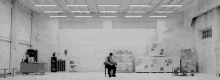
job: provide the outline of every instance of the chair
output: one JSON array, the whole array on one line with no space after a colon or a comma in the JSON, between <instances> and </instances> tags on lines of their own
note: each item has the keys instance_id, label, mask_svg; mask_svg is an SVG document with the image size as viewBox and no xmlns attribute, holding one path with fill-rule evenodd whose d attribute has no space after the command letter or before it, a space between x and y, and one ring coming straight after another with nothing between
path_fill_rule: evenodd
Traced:
<instances>
[{"instance_id":1,"label":"chair","mask_svg":"<svg viewBox=\"0 0 220 80\"><path fill-rule=\"evenodd\" d=\"M104 70L105 68L105 78L106 76L106 68L107 70L106 64Z\"/></svg>"},{"instance_id":2,"label":"chair","mask_svg":"<svg viewBox=\"0 0 220 80\"><path fill-rule=\"evenodd\" d=\"M105 64L105 78L107 73L108 75L108 71L107 71L108 69ZM111 70L111 73L113 73L113 70Z\"/></svg>"}]
</instances>

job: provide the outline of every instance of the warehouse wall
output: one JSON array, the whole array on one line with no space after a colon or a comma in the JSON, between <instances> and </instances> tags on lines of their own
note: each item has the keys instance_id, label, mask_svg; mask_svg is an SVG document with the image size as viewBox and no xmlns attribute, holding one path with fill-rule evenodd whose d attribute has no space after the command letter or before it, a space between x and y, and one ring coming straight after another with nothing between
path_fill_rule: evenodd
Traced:
<instances>
[{"instance_id":1,"label":"warehouse wall","mask_svg":"<svg viewBox=\"0 0 220 80\"><path fill-rule=\"evenodd\" d=\"M168 57L175 56L179 57L180 55L180 49L191 49L195 47L194 41L193 30L188 26L184 26L183 18L178 18L180 19L158 19L158 41L159 41L165 44L165 55Z\"/></svg>"},{"instance_id":2,"label":"warehouse wall","mask_svg":"<svg viewBox=\"0 0 220 80\"><path fill-rule=\"evenodd\" d=\"M59 37L60 51L61 55L64 55L64 50L68 50L69 54L68 56L71 58L70 56L73 56L72 59L74 58L79 59L77 63L80 65L79 68L80 71L102 71L104 70L103 65L104 58L111 52L114 50L132 50L133 53L137 56L146 56L147 54L146 49L150 43L151 42L156 40L156 29L112 29L113 21L111 20L104 20L102 21L103 29L73 29L69 28L65 29L61 29L59 30L60 38ZM92 65L88 64L88 60L94 63L94 65ZM130 27L130 26L126 26L126 27ZM131 26L131 27L135 27L133 26Z\"/></svg>"},{"instance_id":3,"label":"warehouse wall","mask_svg":"<svg viewBox=\"0 0 220 80\"><path fill-rule=\"evenodd\" d=\"M219 37L218 36L219 31L218 22L217 22L219 17L218 16L218 10L213 8L217 7L220 3L219 0L198 0L191 4L190 5L192 6L189 6L194 8L189 8L187 12L186 10L187 15L192 19L192 18L197 16L197 19L194 27L193 25L192 27L194 30L194 37L196 41L196 51L199 61L199 71L203 73L215 74L216 72L216 52L215 46L219 46L217 45L215 45L218 40ZM212 28L212 37L207 39L201 39L201 30L207 29L208 28ZM211 46L207 49L207 45ZM208 56L205 56L206 55Z\"/></svg>"},{"instance_id":4,"label":"warehouse wall","mask_svg":"<svg viewBox=\"0 0 220 80\"><path fill-rule=\"evenodd\" d=\"M0 60L1 58L0 63L1 64L0 68L9 68L10 58L10 38L11 22L11 7L8 5L1 2L0 3L0 11L1 9L0 15L1 19L0 20L0 34L1 38L0 43ZM1 74L4 71L0 71Z\"/></svg>"},{"instance_id":5,"label":"warehouse wall","mask_svg":"<svg viewBox=\"0 0 220 80\"><path fill-rule=\"evenodd\" d=\"M182 15L182 18L164 19L158 19L157 22L157 32L158 38L157 36L158 41L163 42L167 45L165 50L166 56L179 56L180 50L181 49L188 49L186 48L196 49L200 64L200 69L202 69L201 63L202 59L203 51L203 42L205 41L201 41L199 37L198 31L204 28L199 26L194 27L189 24L191 24L191 20L193 16L200 14L205 11L206 11L213 6L208 5L196 11L195 8L190 9L190 10ZM104 48L102 44L96 45L92 45L95 43L102 40L97 39L100 38L104 38L102 37L93 36L97 38L93 38L93 44L89 43L91 44L85 45L86 44L80 45L79 43L76 45L71 45L68 43L74 43L74 40L82 43L87 41L88 43L88 37L92 38L91 37L91 35L101 35L99 33L103 33L102 30L94 29L96 30L86 30L82 29L78 30L71 30L63 29L59 31L61 32L52 32L54 33L49 35L56 37L58 33L60 36L55 38L55 40L51 38L52 41L48 43L42 41L49 39L45 37L41 37L39 43L46 43L41 45L42 46L47 45L45 46L49 46L54 42L59 43L58 48L53 48L49 49L51 54L47 54L48 55L47 57L52 54L53 50L59 52L61 57L65 58L63 53L66 48L69 52L67 53L87 53L90 51L93 51L93 53L106 53L112 49L106 50L102 50L102 48ZM100 68L94 68L98 66L94 66L91 68L87 69L87 71L96 71L105 70ZM109 21L103 21L104 25L106 24L107 27L111 27L113 22ZM58 22L58 20L54 19L49 19L49 17L46 21L50 23L43 23L48 24L53 24L50 22ZM77 41L77 36L76 38L72 37L73 36L77 34L77 33L81 34L81 37L83 33L84 34L84 38L80 37L79 36ZM126 48L111 46L104 45L104 46L111 47L113 49L117 48L126 49ZM134 50L141 51L138 53L144 53L143 48L138 50L133 48ZM56 31L58 31L59 23L58 25L57 23L52 25L56 26ZM80 56L86 56L86 54L83 54L78 57L74 57L79 60ZM96 57L98 56L89 55L89 56L84 58ZM68 37L69 40L63 41L64 37ZM43 31L48 31L49 34L49 32L51 28L47 29L43 30ZM216 34L217 31L213 31L213 34L217 35ZM212 54L214 54L214 48L212 48ZM103 57L107 55L107 54L103 55L98 55ZM85 34L89 32L92 34L88 35ZM93 32L91 31L96 31L97 33L92 33ZM214 25L211 26L217 26L213 22ZM194 7L198 7L198 5L196 6L192 6ZM71 42L71 39L73 39L73 42ZM99 61L100 64L103 61ZM36 48L41 46L37 46L37 43ZM69 36L64 36L64 35L68 35ZM106 42L108 39L105 39ZM41 54L43 55L44 54L45 55L46 53ZM43 20L41 19L39 18L39 20ZM215 20L211 20L209 21L213 21ZM41 57L45 59L47 58ZM210 40L213 41L213 40L214 39ZM106 43L105 42L101 42L104 43ZM80 47L84 46L83 47L83 48ZM78 64L80 64L79 61ZM205 8L208 7L210 8ZM41 31L42 31L42 30L38 30ZM67 34L70 33L72 34ZM35 36L37 35L36 33ZM61 42L56 42L59 41ZM89 51L85 51L86 50L87 50ZM85 68L80 68L83 69Z\"/></svg>"},{"instance_id":6,"label":"warehouse wall","mask_svg":"<svg viewBox=\"0 0 220 80\"><path fill-rule=\"evenodd\" d=\"M32 47L39 50L40 60L47 62L49 62L49 58L54 51L60 53L59 57L68 60L66 61L72 60L76 60L76 64L81 65L78 69L81 71L104 71L102 64L105 56L110 52L116 49L128 50L132 50L133 53L137 56L141 56L148 55L148 50L150 47L150 42L157 41L156 38L160 42L164 42L166 45L166 56L178 56L180 49L192 48L196 47L193 41L194 38L192 29L188 26L184 26L184 22L182 13L177 18L157 19L157 26L158 26L157 30L153 29L110 29L113 25L112 21L107 19L102 21L103 29L64 29L66 28L59 29L59 21L63 19L49 18L45 18L47 17L42 15L40 17L39 15L33 19L34 25L32 42L34 46ZM87 60L98 63L95 65L89 65ZM68 50L68 56L64 56L64 50ZM85 66L91 66L89 68Z\"/></svg>"},{"instance_id":7,"label":"warehouse wall","mask_svg":"<svg viewBox=\"0 0 220 80\"><path fill-rule=\"evenodd\" d=\"M15 4L15 5L13 8L11 3L6 2L2 1L0 1L0 6L1 10L0 15L1 19L0 20L0 53L1 51L0 58L0 64L1 64L0 68L10 68L8 67L18 68L18 71L20 71L20 63L22 59L22 57L26 49L30 48L31 27L31 11L19 4ZM1 70L0 74L2 72Z\"/></svg>"},{"instance_id":8,"label":"warehouse wall","mask_svg":"<svg viewBox=\"0 0 220 80\"><path fill-rule=\"evenodd\" d=\"M32 31L32 36L31 41L32 39L32 46L33 44L32 48L35 49L39 50L38 51L38 58L40 62L45 62L49 64L50 64L50 60L52 56L53 52L58 52L58 43L57 38L59 23L58 19L54 18L51 18L47 15L41 15L35 14L33 19L32 22L33 22L32 25L33 25L32 29L33 33ZM48 65L48 69L50 70L50 65Z\"/></svg>"},{"instance_id":9,"label":"warehouse wall","mask_svg":"<svg viewBox=\"0 0 220 80\"><path fill-rule=\"evenodd\" d=\"M19 69L16 71L20 71L20 62L21 62L25 52L26 52L26 50L30 48L31 42L31 20L32 18L31 11L26 8L23 6L19 4L16 4L16 8L15 6L12 10L12 27L11 36L12 40L11 47L11 67L15 67Z\"/></svg>"}]
</instances>

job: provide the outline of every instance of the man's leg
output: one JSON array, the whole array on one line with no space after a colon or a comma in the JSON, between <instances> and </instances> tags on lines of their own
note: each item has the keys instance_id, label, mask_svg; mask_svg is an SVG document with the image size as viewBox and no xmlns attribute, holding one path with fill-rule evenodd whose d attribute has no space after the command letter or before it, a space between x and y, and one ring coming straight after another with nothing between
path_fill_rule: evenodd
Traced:
<instances>
[{"instance_id":1,"label":"man's leg","mask_svg":"<svg viewBox=\"0 0 220 80\"><path fill-rule=\"evenodd\" d=\"M111 73L112 67L110 65L106 65L108 72L109 77L111 77Z\"/></svg>"},{"instance_id":2,"label":"man's leg","mask_svg":"<svg viewBox=\"0 0 220 80\"><path fill-rule=\"evenodd\" d=\"M115 76L116 72L116 66L114 66L112 67L113 73L113 75L111 76L115 77L116 75Z\"/></svg>"}]
</instances>

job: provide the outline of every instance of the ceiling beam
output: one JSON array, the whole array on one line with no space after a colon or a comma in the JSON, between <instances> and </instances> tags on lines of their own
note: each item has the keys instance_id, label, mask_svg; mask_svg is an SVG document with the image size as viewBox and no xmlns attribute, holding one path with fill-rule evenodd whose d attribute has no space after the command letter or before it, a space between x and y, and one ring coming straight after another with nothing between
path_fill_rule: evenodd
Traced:
<instances>
[{"instance_id":1,"label":"ceiling beam","mask_svg":"<svg viewBox=\"0 0 220 80\"><path fill-rule=\"evenodd\" d=\"M122 0L122 5L121 3L119 14L122 14L122 12L127 11L128 11L129 7L130 3L131 5L132 0Z\"/></svg>"},{"instance_id":2,"label":"ceiling beam","mask_svg":"<svg viewBox=\"0 0 220 80\"><path fill-rule=\"evenodd\" d=\"M148 9L145 10L149 10L146 12L151 13L151 11L152 11L163 1L161 0L152 0L149 5L150 5L152 6Z\"/></svg>"},{"instance_id":3,"label":"ceiling beam","mask_svg":"<svg viewBox=\"0 0 220 80\"><path fill-rule=\"evenodd\" d=\"M92 12L95 12L95 14L98 14L98 9L97 5L96 0L88 0L86 1L89 6L89 10Z\"/></svg>"},{"instance_id":4,"label":"ceiling beam","mask_svg":"<svg viewBox=\"0 0 220 80\"><path fill-rule=\"evenodd\" d=\"M176 13L174 14L162 14L160 15L156 14L158 15L150 14L138 14L140 15L136 14L128 14L130 15L126 14L110 14L112 15L104 14L63 14L59 16L65 16L75 18L75 16L92 16L92 18L102 16L118 16L116 18L124 18L124 16L144 16L141 18L145 19L143 18L149 18L149 16L167 16L167 18L182 18L183 13L177 13L179 14ZM47 17L52 16L57 16L57 14L47 14L43 13L43 14L49 16ZM114 19L115 18L110 18L110 19ZM128 19L130 19L129 17ZM138 17L137 19L139 19ZM154 17L153 19L155 19Z\"/></svg>"},{"instance_id":5,"label":"ceiling beam","mask_svg":"<svg viewBox=\"0 0 220 80\"><path fill-rule=\"evenodd\" d=\"M184 0L174 0L169 4L171 5L175 5L180 3ZM162 10L167 11L169 11L175 7L166 7Z\"/></svg>"},{"instance_id":6,"label":"ceiling beam","mask_svg":"<svg viewBox=\"0 0 220 80\"><path fill-rule=\"evenodd\" d=\"M28 0L18 0L19 3L25 6L30 10L38 13L41 13L41 10L35 7L32 6L34 5L30 5L32 4L25 2Z\"/></svg>"},{"instance_id":7,"label":"ceiling beam","mask_svg":"<svg viewBox=\"0 0 220 80\"><path fill-rule=\"evenodd\" d=\"M153 10L150 11L150 13L153 13L159 8L161 7L159 6L163 4L165 0L160 0L158 3L158 5L157 3Z\"/></svg>"},{"instance_id":8,"label":"ceiling beam","mask_svg":"<svg viewBox=\"0 0 220 80\"><path fill-rule=\"evenodd\" d=\"M181 4L183 4L183 7L178 10L175 11L184 11L184 10L189 8L189 7L193 1L197 1L195 0L183 0L187 2Z\"/></svg>"},{"instance_id":9,"label":"ceiling beam","mask_svg":"<svg viewBox=\"0 0 220 80\"><path fill-rule=\"evenodd\" d=\"M163 4L168 5L169 5L176 0L169 0L169 2L167 1L168 2ZM160 11L162 11L167 7L162 7Z\"/></svg>"},{"instance_id":10,"label":"ceiling beam","mask_svg":"<svg viewBox=\"0 0 220 80\"><path fill-rule=\"evenodd\" d=\"M69 13L66 11L66 8L69 11L72 11L66 6L68 4L64 0L54 0L54 1L57 4L57 7L59 7L64 13ZM69 9L69 10L68 9Z\"/></svg>"}]
</instances>

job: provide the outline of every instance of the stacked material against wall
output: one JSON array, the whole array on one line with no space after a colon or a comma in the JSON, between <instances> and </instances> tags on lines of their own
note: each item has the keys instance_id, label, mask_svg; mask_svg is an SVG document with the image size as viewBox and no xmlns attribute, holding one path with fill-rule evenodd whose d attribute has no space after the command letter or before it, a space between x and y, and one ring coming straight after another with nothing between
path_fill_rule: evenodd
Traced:
<instances>
[{"instance_id":1,"label":"stacked material against wall","mask_svg":"<svg viewBox=\"0 0 220 80\"><path fill-rule=\"evenodd\" d=\"M135 67L136 65L135 70L137 72L172 72L172 68L177 67L179 67L179 58L175 57L138 57L140 58L136 58L136 63Z\"/></svg>"},{"instance_id":2,"label":"stacked material against wall","mask_svg":"<svg viewBox=\"0 0 220 80\"><path fill-rule=\"evenodd\" d=\"M133 69L134 62L133 64L134 57L131 51L125 50L114 50L115 57L118 64L117 67L117 72L133 72L133 71L134 67Z\"/></svg>"},{"instance_id":3,"label":"stacked material against wall","mask_svg":"<svg viewBox=\"0 0 220 80\"><path fill-rule=\"evenodd\" d=\"M192 51L192 49L181 49L181 57L182 65L181 63L182 67L185 67L185 69L190 70L189 72L192 70L197 71L196 68L198 62L197 59L195 52Z\"/></svg>"},{"instance_id":4,"label":"stacked material against wall","mask_svg":"<svg viewBox=\"0 0 220 80\"><path fill-rule=\"evenodd\" d=\"M151 44L150 56L159 56L164 57L165 56L164 51L164 44L162 43L156 42Z\"/></svg>"},{"instance_id":5,"label":"stacked material against wall","mask_svg":"<svg viewBox=\"0 0 220 80\"><path fill-rule=\"evenodd\" d=\"M142 57L136 58L136 62L135 69L136 72L172 72L172 68L177 67L179 67L179 60L181 60L177 57L165 57L164 51L164 47L165 48L163 43L157 42L155 42L151 44L150 52L150 56L148 57Z\"/></svg>"}]
</instances>

